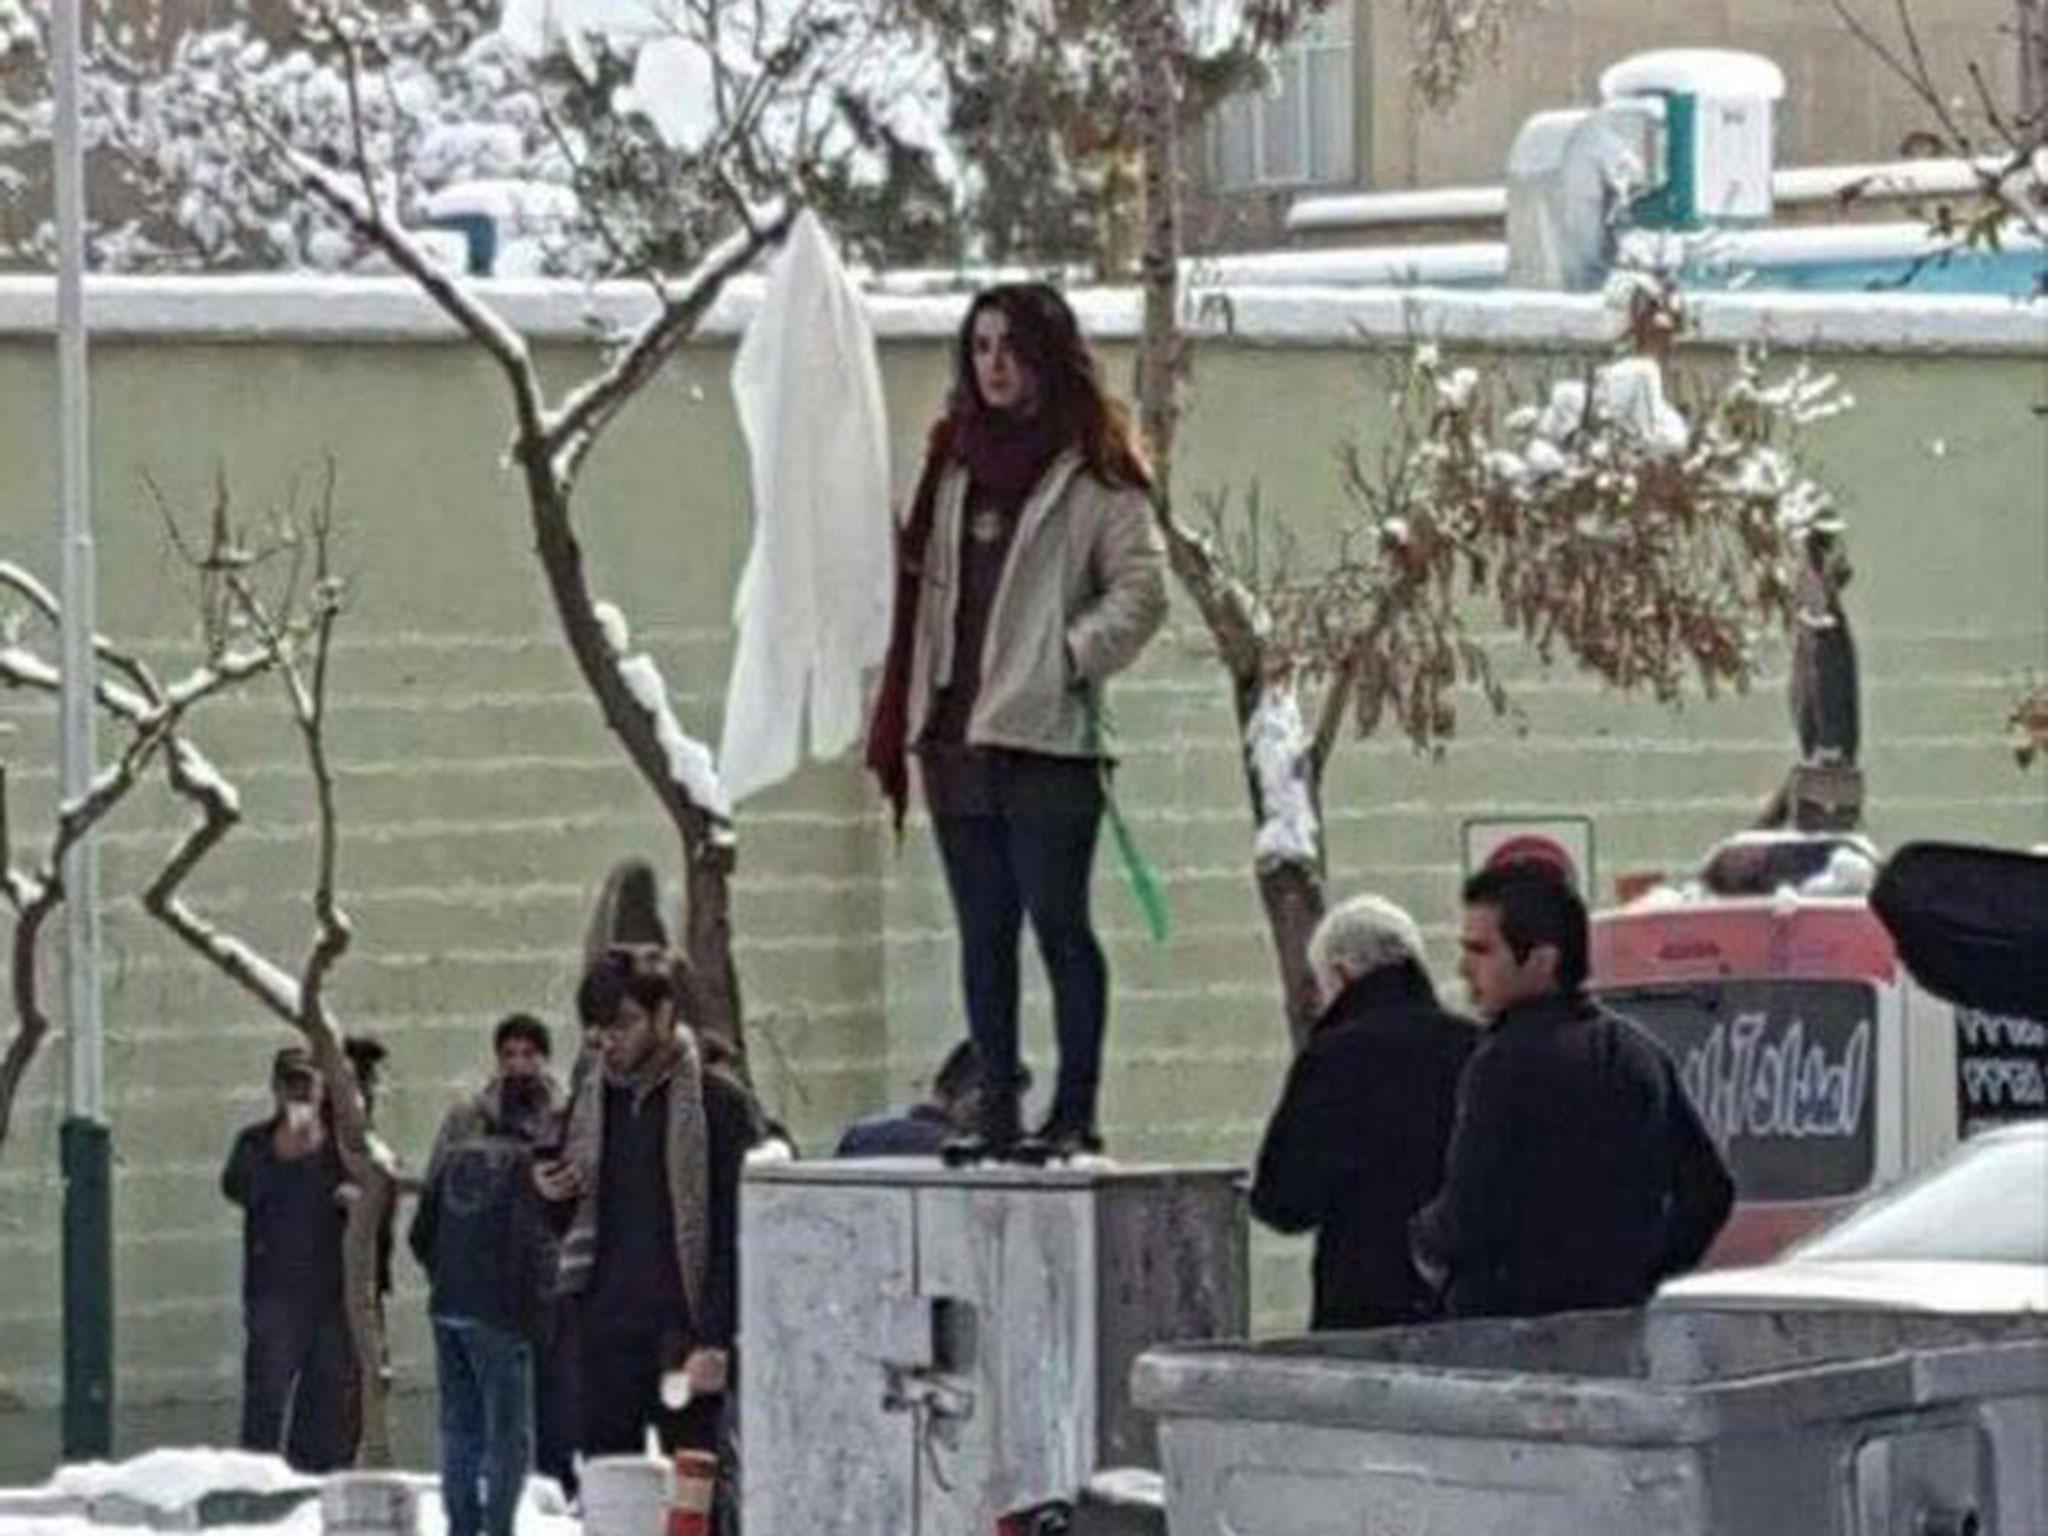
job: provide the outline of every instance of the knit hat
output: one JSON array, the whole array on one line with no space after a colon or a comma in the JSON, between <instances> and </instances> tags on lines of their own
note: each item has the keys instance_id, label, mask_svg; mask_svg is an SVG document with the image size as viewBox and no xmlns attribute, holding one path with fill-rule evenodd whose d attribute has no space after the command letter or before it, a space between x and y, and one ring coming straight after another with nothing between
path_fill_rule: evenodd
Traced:
<instances>
[{"instance_id":1,"label":"knit hat","mask_svg":"<svg viewBox=\"0 0 2048 1536\"><path fill-rule=\"evenodd\" d=\"M629 859L616 864L607 876L596 903L586 937L584 959L587 967L611 950L623 948L665 951L670 941L659 913L659 886L654 870L645 860Z\"/></svg>"}]
</instances>

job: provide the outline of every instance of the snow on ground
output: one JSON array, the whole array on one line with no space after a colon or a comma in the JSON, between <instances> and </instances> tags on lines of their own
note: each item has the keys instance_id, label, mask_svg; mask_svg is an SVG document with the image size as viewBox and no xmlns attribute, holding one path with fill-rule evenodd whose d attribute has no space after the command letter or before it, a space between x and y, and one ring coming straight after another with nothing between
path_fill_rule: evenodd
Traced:
<instances>
[{"instance_id":1,"label":"snow on ground","mask_svg":"<svg viewBox=\"0 0 2048 1536\"><path fill-rule=\"evenodd\" d=\"M315 1486L319 1480L292 1472L279 1457L204 1448L164 1448L118 1463L88 1463L60 1468L41 1488L0 1492L0 1536L93 1536L116 1529L137 1536L153 1527L139 1523L147 1510L156 1513L158 1529L180 1528L179 1516L208 1494L238 1492L266 1495ZM516 1523L518 1536L582 1536L582 1523L568 1514L552 1482L530 1481ZM319 1536L322 1521L316 1496L273 1523L207 1526L210 1536ZM419 1505L418 1536L445 1536L447 1524L435 1477L418 1473L400 1473L415 1490ZM85 1511L92 1502L100 1504L99 1519ZM124 1503L125 1511L105 1507L111 1499Z\"/></svg>"}]
</instances>

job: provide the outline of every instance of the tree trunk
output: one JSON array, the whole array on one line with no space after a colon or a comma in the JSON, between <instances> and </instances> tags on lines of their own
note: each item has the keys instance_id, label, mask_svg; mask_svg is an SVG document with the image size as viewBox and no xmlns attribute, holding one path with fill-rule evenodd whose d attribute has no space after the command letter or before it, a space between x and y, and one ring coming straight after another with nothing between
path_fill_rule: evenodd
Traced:
<instances>
[{"instance_id":1,"label":"tree trunk","mask_svg":"<svg viewBox=\"0 0 2048 1536\"><path fill-rule=\"evenodd\" d=\"M1292 1045L1300 1050L1322 1005L1307 955L1308 941L1325 910L1319 771L1311 754L1300 765L1317 817L1316 856L1314 863L1272 860L1255 862L1255 881L1267 920L1282 991L1285 1018ZM1242 767L1255 830L1264 825L1267 808L1250 745L1249 728L1263 689L1256 676L1234 680L1233 697Z\"/></svg>"},{"instance_id":2,"label":"tree trunk","mask_svg":"<svg viewBox=\"0 0 2048 1536\"><path fill-rule=\"evenodd\" d=\"M688 968L683 1008L690 1024L730 1049L734 1070L745 1079L747 1072L740 991L731 951L730 880L736 857L729 829L691 801L676 782L649 715L627 688L597 619L564 494L538 443L521 443L529 452L524 465L537 551L568 646L608 725L669 816L680 841L687 906L678 934Z\"/></svg>"},{"instance_id":3,"label":"tree trunk","mask_svg":"<svg viewBox=\"0 0 2048 1536\"><path fill-rule=\"evenodd\" d=\"M296 1021L327 1087L336 1144L347 1178L361 1193L349 1213L344 1239L344 1305L355 1363L357 1466L384 1466L390 1463L391 1451L386 1398L382 1376L383 1338L378 1312L376 1246L377 1215L391 1199L390 1179L370 1152L367 1119L359 1082L341 1046L340 1031L317 1005Z\"/></svg>"},{"instance_id":4,"label":"tree trunk","mask_svg":"<svg viewBox=\"0 0 2048 1536\"><path fill-rule=\"evenodd\" d=\"M1137 370L1141 425L1153 461L1155 505L1175 576L1193 601L1217 645L1219 662L1230 677L1241 761L1255 830L1264 821L1265 809L1246 735L1269 665L1257 597L1227 573L1213 545L1181 524L1172 510L1169 479L1179 415L1178 392L1186 354L1178 325L1180 243L1176 56L1179 50L1179 21L1173 0L1142 0L1129 22L1140 81L1140 119L1146 239L1140 270L1144 297L1144 325ZM1255 879L1272 940L1290 1038L1299 1048L1319 1006L1307 959L1307 942L1325 907L1319 847L1316 865L1274 861L1256 869ZM1315 764L1303 764L1313 797L1319 798Z\"/></svg>"},{"instance_id":5,"label":"tree trunk","mask_svg":"<svg viewBox=\"0 0 2048 1536\"><path fill-rule=\"evenodd\" d=\"M344 1299L354 1355L359 1427L354 1465L365 1468L387 1468L393 1465L384 1364L386 1357L384 1321L378 1288L380 1233L386 1214L395 1212L396 1182L374 1159L365 1156L359 1185L362 1194L350 1213L344 1240Z\"/></svg>"},{"instance_id":6,"label":"tree trunk","mask_svg":"<svg viewBox=\"0 0 2048 1536\"><path fill-rule=\"evenodd\" d=\"M2048 0L2016 0L2016 27L2019 104L2019 116L2031 136L2038 138L2042 131L2042 115L2048 108Z\"/></svg>"},{"instance_id":7,"label":"tree trunk","mask_svg":"<svg viewBox=\"0 0 2048 1536\"><path fill-rule=\"evenodd\" d=\"M1133 50L1139 69L1139 127L1146 238L1140 268L1144 299L1144 319L1137 380L1142 429L1153 463L1157 496L1163 505L1170 493L1172 452L1179 414L1178 385L1183 346L1178 327L1180 245L1176 57L1180 26L1174 0L1133 0Z\"/></svg>"},{"instance_id":8,"label":"tree trunk","mask_svg":"<svg viewBox=\"0 0 2048 1536\"><path fill-rule=\"evenodd\" d=\"M1320 993L1307 959L1308 942L1325 911L1324 881L1320 872L1298 863L1283 863L1258 869L1257 885L1270 930L1284 995L1290 1039L1297 1051L1305 1044L1308 1033L1321 1009Z\"/></svg>"}]
</instances>

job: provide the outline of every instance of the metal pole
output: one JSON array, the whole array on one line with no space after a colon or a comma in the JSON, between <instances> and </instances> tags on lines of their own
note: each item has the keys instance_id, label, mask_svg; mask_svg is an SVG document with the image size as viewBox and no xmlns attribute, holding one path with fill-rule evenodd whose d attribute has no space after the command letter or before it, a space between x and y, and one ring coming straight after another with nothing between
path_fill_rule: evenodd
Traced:
<instances>
[{"instance_id":1,"label":"metal pole","mask_svg":"<svg viewBox=\"0 0 2048 1536\"><path fill-rule=\"evenodd\" d=\"M63 1449L67 1458L108 1455L111 1450L112 1372L110 1137L105 1121L103 1040L99 987L98 875L96 849L89 836L72 849L64 866L68 1106L62 1129L64 1349ZM62 607L59 772L63 800L70 804L86 794L96 769L93 713L95 584L88 454L89 414L84 296L84 195L79 82L83 37L82 0L56 0L53 10L55 220L58 240L57 315L57 471Z\"/></svg>"}]
</instances>

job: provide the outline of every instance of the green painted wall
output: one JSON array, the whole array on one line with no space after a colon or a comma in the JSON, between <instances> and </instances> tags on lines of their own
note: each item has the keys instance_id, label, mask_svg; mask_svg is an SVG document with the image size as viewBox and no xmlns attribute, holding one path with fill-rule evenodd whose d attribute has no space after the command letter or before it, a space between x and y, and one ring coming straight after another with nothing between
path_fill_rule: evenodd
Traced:
<instances>
[{"instance_id":1,"label":"green painted wall","mask_svg":"<svg viewBox=\"0 0 2048 1536\"><path fill-rule=\"evenodd\" d=\"M196 516L224 472L243 511L313 494L326 455L337 459L352 605L336 665L333 734L346 836L341 875L359 942L337 977L339 1005L395 1048L384 1129L417 1160L448 1097L479 1078L494 1018L517 1007L565 1021L586 905L610 860L635 851L674 867L662 820L604 732L550 626L514 482L500 467L506 417L496 376L463 348L428 342L203 344L101 344L93 359L102 628L170 665L191 653L181 571L166 554L144 475ZM2002 737L2002 717L2027 677L2048 672L2048 381L2037 358L1835 358L1860 407L1820 432L1815 453L1852 519L1874 833L1885 843L1931 834L2015 842L2048 839L2048 778L2018 772ZM231 1434L239 1352L237 1218L213 1182L233 1129L262 1113L275 1024L150 930L130 896L173 837L177 812L154 786L123 811L104 840L110 1098L117 1148L119 1387L127 1439ZM1186 608L1116 697L1125 746L1120 793L1172 896L1174 943L1152 949L1109 859L1097 887L1116 980L1106 1108L1112 1146L1128 1157L1248 1158L1285 1061L1271 962L1248 873L1248 826L1225 696ZM1391 740L1347 745L1328 789L1335 885L1379 888L1414 907L1447 967L1461 817L1512 809L1588 811L1597 818L1602 874L1649 863L1677 870L1754 813L1787 764L1790 736L1779 678L1746 698L1667 712L1509 657L1528 734L1472 717L1464 740L1433 764ZM817 768L742 809L737 924L759 1081L807 1146L824 1149L845 1119L905 1096L960 1028L949 914L922 826L896 851L872 795L850 767ZM617 429L590 468L580 516L597 587L624 607L678 689L684 726L715 741L728 645L727 614L748 526L742 451L724 384L729 345L693 349ZM1213 345L1200 353L1179 481L1184 498L1251 485L1316 548L1337 525L1337 445L1383 427L1386 351ZM56 1122L59 1050L36 1071L0 1168L0 1479L46 1464L58 1378ZM206 910L284 955L305 943L308 804L294 746L275 695L261 689L208 707L193 729L245 791L248 824L212 861L197 889ZM51 572L48 341L0 337L0 440L14 446L0 506L0 554ZM30 846L50 807L50 709L0 697L18 846ZM905 340L885 349L902 480L943 386L943 347ZM1255 1251L1259 1325L1291 1327L1304 1310L1303 1247L1260 1241ZM394 1342L402 1388L430 1373L418 1286L404 1263ZM1026 1036L1043 1079L1051 1034L1034 974ZM590 359L557 348L545 361L562 376ZM1542 359L1482 359L1530 375Z\"/></svg>"}]
</instances>

